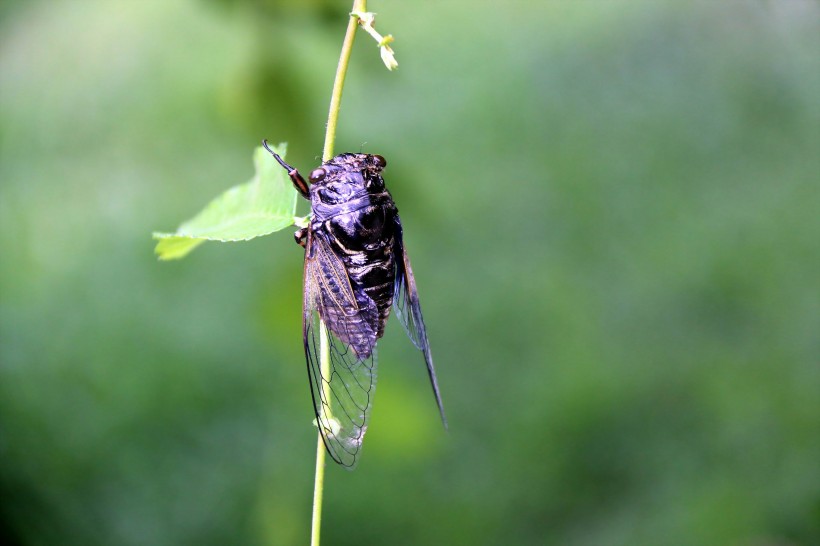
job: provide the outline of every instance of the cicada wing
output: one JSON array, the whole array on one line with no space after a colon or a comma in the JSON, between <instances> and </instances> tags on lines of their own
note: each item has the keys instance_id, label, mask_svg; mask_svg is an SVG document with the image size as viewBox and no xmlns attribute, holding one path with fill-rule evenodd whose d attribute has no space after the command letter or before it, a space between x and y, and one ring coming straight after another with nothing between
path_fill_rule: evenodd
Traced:
<instances>
[{"instance_id":1,"label":"cicada wing","mask_svg":"<svg viewBox=\"0 0 820 546\"><path fill-rule=\"evenodd\" d=\"M411 341L423 354L431 384L443 424L447 429L447 423L433 362L415 281L409 258L404 244L401 224L397 214L396 219L394 259L396 271L393 306Z\"/></svg>"},{"instance_id":2,"label":"cicada wing","mask_svg":"<svg viewBox=\"0 0 820 546\"><path fill-rule=\"evenodd\" d=\"M353 468L357 461L367 427L376 382L376 336L373 328L374 318L378 316L375 303L364 294L357 296L352 288L343 263L321 236L309 232L306 249L304 280L303 338L317 426L331 458L344 467ZM327 334L327 346L322 346L321 325L323 321ZM322 361L323 350L327 356L327 365L323 370Z\"/></svg>"}]
</instances>

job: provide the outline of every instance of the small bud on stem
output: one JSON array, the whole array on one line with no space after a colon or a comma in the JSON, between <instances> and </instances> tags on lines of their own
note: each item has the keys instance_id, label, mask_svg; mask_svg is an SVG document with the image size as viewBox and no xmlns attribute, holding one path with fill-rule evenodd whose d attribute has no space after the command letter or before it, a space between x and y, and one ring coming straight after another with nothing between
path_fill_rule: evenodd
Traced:
<instances>
[{"instance_id":1,"label":"small bud on stem","mask_svg":"<svg viewBox=\"0 0 820 546\"><path fill-rule=\"evenodd\" d=\"M374 27L375 19L375 13L371 12L361 12L355 11L350 14L357 18L360 26L377 41L382 60L387 68L392 71L399 66L394 56L394 52L388 44L392 43L394 39L392 35L383 36L376 31Z\"/></svg>"}]
</instances>

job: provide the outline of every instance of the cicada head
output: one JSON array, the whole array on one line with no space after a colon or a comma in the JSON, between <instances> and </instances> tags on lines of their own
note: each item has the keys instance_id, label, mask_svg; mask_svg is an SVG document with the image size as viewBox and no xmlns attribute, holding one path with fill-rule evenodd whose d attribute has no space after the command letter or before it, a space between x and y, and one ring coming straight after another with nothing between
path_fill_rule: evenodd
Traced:
<instances>
[{"instance_id":1,"label":"cicada head","mask_svg":"<svg viewBox=\"0 0 820 546\"><path fill-rule=\"evenodd\" d=\"M323 165L331 165L355 171L365 171L378 174L386 167L386 161L384 157L380 155L365 154L359 153L341 153L328 161Z\"/></svg>"},{"instance_id":2,"label":"cicada head","mask_svg":"<svg viewBox=\"0 0 820 546\"><path fill-rule=\"evenodd\" d=\"M311 185L311 194L316 196L320 202L326 205L335 205L347 202L368 193L372 194L384 192L385 186L380 173L386 166L386 160L381 155L344 153L334 157L311 172L309 178Z\"/></svg>"}]
</instances>

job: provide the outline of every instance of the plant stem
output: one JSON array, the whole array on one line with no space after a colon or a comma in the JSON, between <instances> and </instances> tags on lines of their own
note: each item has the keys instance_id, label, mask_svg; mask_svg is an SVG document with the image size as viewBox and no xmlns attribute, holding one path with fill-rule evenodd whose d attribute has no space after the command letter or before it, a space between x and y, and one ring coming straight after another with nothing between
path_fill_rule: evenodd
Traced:
<instances>
[{"instance_id":1,"label":"plant stem","mask_svg":"<svg viewBox=\"0 0 820 546\"><path fill-rule=\"evenodd\" d=\"M338 64L330 102L322 160L326 161L332 158L339 112L346 74L358 24L358 17L351 15L349 21ZM352 12L366 12L366 0L354 0Z\"/></svg>"},{"instance_id":2,"label":"plant stem","mask_svg":"<svg viewBox=\"0 0 820 546\"><path fill-rule=\"evenodd\" d=\"M324 443L320 432L318 436L317 444L313 507L311 534L311 546L319 546L321 526L322 505L324 481L324 472L326 464L326 452ZM320 327L319 331L320 339L320 365L322 378L329 376L329 351L328 334L324 322L320 321ZM318 418L316 422L318 428L322 426ZM324 381L321 388L325 388ZM327 399L326 395L322 397Z\"/></svg>"},{"instance_id":3,"label":"plant stem","mask_svg":"<svg viewBox=\"0 0 820 546\"><path fill-rule=\"evenodd\" d=\"M323 162L333 157L337 124L346 74L358 24L358 17L350 15L332 90L322 157ZM319 546L320 540L322 505L324 482L324 475L326 464L326 453L320 430L318 435L311 533L311 546ZM320 321L320 360L321 378L329 377L330 367L328 331L324 323ZM366 12L366 0L354 0L351 12ZM322 425L317 421L317 427ZM323 382L322 389L326 388Z\"/></svg>"}]
</instances>

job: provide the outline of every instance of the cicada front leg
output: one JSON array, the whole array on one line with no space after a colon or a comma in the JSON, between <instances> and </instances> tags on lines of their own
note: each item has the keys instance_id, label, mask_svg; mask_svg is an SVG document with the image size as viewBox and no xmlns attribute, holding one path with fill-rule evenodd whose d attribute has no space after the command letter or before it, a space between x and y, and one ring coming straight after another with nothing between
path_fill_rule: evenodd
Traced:
<instances>
[{"instance_id":1,"label":"cicada front leg","mask_svg":"<svg viewBox=\"0 0 820 546\"><path fill-rule=\"evenodd\" d=\"M299 245L304 248L306 247L307 239L307 233L308 227L304 227L294 232L294 236L295 242Z\"/></svg>"}]
</instances>

